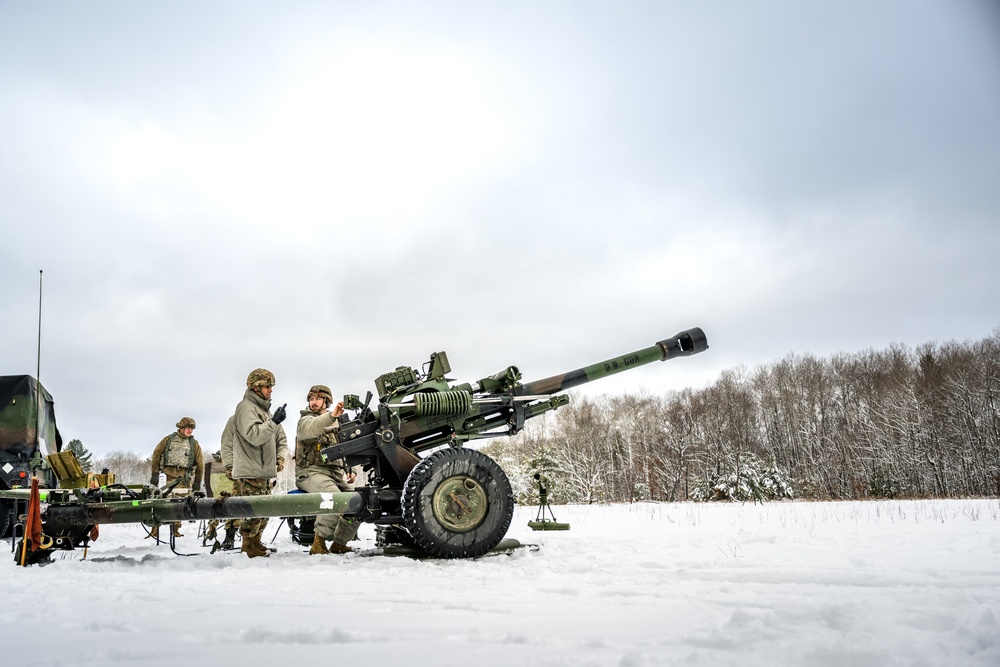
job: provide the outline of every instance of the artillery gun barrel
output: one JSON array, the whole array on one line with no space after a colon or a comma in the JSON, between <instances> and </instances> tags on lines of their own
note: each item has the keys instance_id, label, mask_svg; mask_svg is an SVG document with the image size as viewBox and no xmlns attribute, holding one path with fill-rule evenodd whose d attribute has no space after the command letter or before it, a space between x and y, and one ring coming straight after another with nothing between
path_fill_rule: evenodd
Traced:
<instances>
[{"instance_id":1,"label":"artillery gun barrel","mask_svg":"<svg viewBox=\"0 0 1000 667\"><path fill-rule=\"evenodd\" d=\"M688 356L708 350L707 338L701 328L696 327L676 334L649 347L565 373L523 384L515 390L518 395L539 395L556 393L602 378L635 368L656 361L663 361L682 356Z\"/></svg>"}]
</instances>

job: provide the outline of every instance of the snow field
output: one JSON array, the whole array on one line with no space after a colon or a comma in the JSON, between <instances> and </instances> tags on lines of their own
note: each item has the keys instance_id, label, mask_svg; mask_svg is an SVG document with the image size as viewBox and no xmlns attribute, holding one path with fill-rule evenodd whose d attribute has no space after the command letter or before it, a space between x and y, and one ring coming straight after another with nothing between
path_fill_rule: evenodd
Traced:
<instances>
[{"instance_id":1,"label":"snow field","mask_svg":"<svg viewBox=\"0 0 1000 667\"><path fill-rule=\"evenodd\" d=\"M280 529L272 558L251 560L237 553L211 555L199 546L195 524L186 524L178 551L200 554L184 558L149 543L139 525L105 526L85 561L78 552L65 553L49 566L21 569L9 557L2 561L0 631L9 644L42 647L22 664L127 665L226 664L265 665L309 662L426 665L879 665L1000 665L1000 501L993 499L827 503L786 502L757 505L683 503L553 507L558 520L573 524L569 532L532 532L526 525L538 508L518 507L508 535L534 547L476 560L441 561L365 555L310 557ZM365 525L354 545L372 554L375 530ZM278 525L273 519L265 534L269 540Z\"/></svg>"}]
</instances>

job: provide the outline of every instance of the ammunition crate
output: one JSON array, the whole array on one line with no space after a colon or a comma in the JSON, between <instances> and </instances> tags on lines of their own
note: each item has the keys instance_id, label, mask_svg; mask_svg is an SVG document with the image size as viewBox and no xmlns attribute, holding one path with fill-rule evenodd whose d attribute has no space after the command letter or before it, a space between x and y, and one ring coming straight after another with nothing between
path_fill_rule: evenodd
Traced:
<instances>
[{"instance_id":1,"label":"ammunition crate","mask_svg":"<svg viewBox=\"0 0 1000 667\"><path fill-rule=\"evenodd\" d=\"M59 488L69 489L82 488L96 488L102 486L106 486L115 482L114 473L101 474L83 471L74 453L67 450L47 456L46 460L54 472L59 483Z\"/></svg>"},{"instance_id":2,"label":"ammunition crate","mask_svg":"<svg viewBox=\"0 0 1000 667\"><path fill-rule=\"evenodd\" d=\"M88 488L97 488L115 483L115 477L114 473L101 474L90 472L79 477L63 479L59 479L59 487L65 489Z\"/></svg>"},{"instance_id":3,"label":"ammunition crate","mask_svg":"<svg viewBox=\"0 0 1000 667\"><path fill-rule=\"evenodd\" d=\"M416 371L410 368L400 366L394 371L379 376L375 381L376 388L381 399L390 394L397 388L416 383L418 380Z\"/></svg>"},{"instance_id":4,"label":"ammunition crate","mask_svg":"<svg viewBox=\"0 0 1000 667\"><path fill-rule=\"evenodd\" d=\"M210 497L219 497L224 492L230 495L235 495L234 482L226 476L224 465L218 461L211 460L205 464L204 476L206 493Z\"/></svg>"}]
</instances>

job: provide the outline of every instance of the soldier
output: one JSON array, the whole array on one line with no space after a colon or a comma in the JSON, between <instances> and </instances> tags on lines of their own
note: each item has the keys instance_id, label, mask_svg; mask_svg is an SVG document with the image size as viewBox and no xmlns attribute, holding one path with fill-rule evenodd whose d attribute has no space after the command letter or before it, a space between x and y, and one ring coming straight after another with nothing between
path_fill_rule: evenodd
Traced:
<instances>
[{"instance_id":1,"label":"soldier","mask_svg":"<svg viewBox=\"0 0 1000 667\"><path fill-rule=\"evenodd\" d=\"M275 383L274 375L266 369L254 369L247 378L247 388L243 400L237 405L233 420L232 474L236 495L243 496L269 495L274 485L276 474L283 469L287 450L287 438L280 424L286 417L285 404L278 408L272 417L270 410L272 390ZM270 551L262 543L260 537L267 524L267 518L258 517L244 520L239 529L242 540L242 551L251 558L270 555Z\"/></svg>"},{"instance_id":2,"label":"soldier","mask_svg":"<svg viewBox=\"0 0 1000 667\"><path fill-rule=\"evenodd\" d=\"M233 417L230 417L224 429L221 441L221 458L228 480L233 481L232 471L233 467L233 455L234 439L235 433L233 423ZM242 524L242 519L230 519L225 522L225 536L221 548L225 550L233 549L236 534Z\"/></svg>"},{"instance_id":3,"label":"soldier","mask_svg":"<svg viewBox=\"0 0 1000 667\"><path fill-rule=\"evenodd\" d=\"M221 450L213 455L214 460L222 463L225 471L225 476L229 481L233 481L232 473L233 461L233 446L234 434L233 419L232 415L225 425L221 440ZM235 536L242 523L242 519L227 519L225 523L225 536L221 545L217 542L217 530L220 520L210 520L206 536L206 540L216 540L213 546L213 553L219 549L230 550L235 547ZM231 495L231 491L221 491L216 495L225 496Z\"/></svg>"},{"instance_id":4,"label":"soldier","mask_svg":"<svg viewBox=\"0 0 1000 667\"><path fill-rule=\"evenodd\" d=\"M351 491L356 477L344 460L324 461L319 451L322 446L335 443L334 435L326 430L338 422L338 418L343 412L343 402L337 403L333 411L328 411L333 399L330 389L323 385L312 386L307 394L308 408L301 411L296 433L296 485L298 489L309 493ZM346 544L355 538L358 528L356 523L338 514L323 514L316 517L314 538L309 554L347 553L353 551ZM332 540L328 549L326 545L327 540Z\"/></svg>"},{"instance_id":5,"label":"soldier","mask_svg":"<svg viewBox=\"0 0 1000 667\"><path fill-rule=\"evenodd\" d=\"M179 486L190 488L192 492L200 489L203 475L203 455L199 444L193 437L193 431L196 426L195 420L189 417L184 417L176 424L178 431L163 438L155 447L151 460L151 473L150 484L158 487L160 471L165 472L167 485L179 480ZM182 537L179 521L172 524L174 537ZM158 525L148 537L158 537Z\"/></svg>"}]
</instances>

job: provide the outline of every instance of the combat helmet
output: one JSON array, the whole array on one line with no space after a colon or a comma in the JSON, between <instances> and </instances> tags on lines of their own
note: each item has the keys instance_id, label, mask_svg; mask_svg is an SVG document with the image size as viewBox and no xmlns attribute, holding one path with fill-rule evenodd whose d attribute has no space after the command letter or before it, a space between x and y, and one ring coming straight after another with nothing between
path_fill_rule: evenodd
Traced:
<instances>
[{"instance_id":1,"label":"combat helmet","mask_svg":"<svg viewBox=\"0 0 1000 667\"><path fill-rule=\"evenodd\" d=\"M248 375L246 383L248 388L255 390L263 386L274 386L275 382L275 377L268 369L259 368L254 370Z\"/></svg>"},{"instance_id":2,"label":"combat helmet","mask_svg":"<svg viewBox=\"0 0 1000 667\"><path fill-rule=\"evenodd\" d=\"M329 406L333 404L333 399L331 391L326 385L313 385L307 394L307 401L311 399L314 394L324 398Z\"/></svg>"},{"instance_id":3,"label":"combat helmet","mask_svg":"<svg viewBox=\"0 0 1000 667\"><path fill-rule=\"evenodd\" d=\"M182 417L176 425L177 429L188 428L196 429L196 423L194 419L190 417Z\"/></svg>"}]
</instances>

